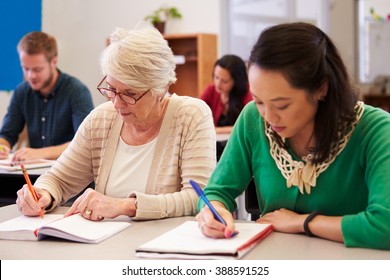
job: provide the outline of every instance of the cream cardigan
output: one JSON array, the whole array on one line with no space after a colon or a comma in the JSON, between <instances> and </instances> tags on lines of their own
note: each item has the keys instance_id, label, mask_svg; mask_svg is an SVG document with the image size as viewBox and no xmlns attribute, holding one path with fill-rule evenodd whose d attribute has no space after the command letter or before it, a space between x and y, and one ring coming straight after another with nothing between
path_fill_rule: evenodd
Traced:
<instances>
[{"instance_id":1,"label":"cream cardigan","mask_svg":"<svg viewBox=\"0 0 390 280\"><path fill-rule=\"evenodd\" d=\"M197 181L201 186L205 186L216 164L216 139L211 110L203 101L195 98L174 95L170 99L157 140L156 149L150 171L144 175L148 176L146 189L145 193L131 192L130 197L137 196L137 209L135 219L156 219L196 214L198 198L189 183L190 178ZM50 192L54 200L50 210L64 202L81 191L91 182L95 181L95 188L98 192L105 193L106 185L113 161L123 122L110 101L106 102L93 110L80 126L73 140L49 171L38 178L34 185ZM131 181L128 189L131 191Z\"/></svg>"}]
</instances>

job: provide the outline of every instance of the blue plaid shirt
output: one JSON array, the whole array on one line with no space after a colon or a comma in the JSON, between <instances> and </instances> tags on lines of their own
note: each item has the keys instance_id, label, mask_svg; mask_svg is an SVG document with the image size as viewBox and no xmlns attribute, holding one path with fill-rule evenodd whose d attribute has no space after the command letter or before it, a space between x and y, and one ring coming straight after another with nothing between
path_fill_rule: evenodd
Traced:
<instances>
[{"instance_id":1,"label":"blue plaid shirt","mask_svg":"<svg viewBox=\"0 0 390 280\"><path fill-rule=\"evenodd\" d=\"M56 84L49 96L45 97L38 92L31 89L28 82L24 82L17 87L13 94L6 114L3 120L3 124L0 133L0 137L6 139L12 146L17 142L19 133L21 132L25 125L27 125L29 143L31 148L39 148L59 145L71 141L80 124L93 108L93 104L91 94L87 87L76 78L59 71L59 76Z\"/></svg>"}]
</instances>

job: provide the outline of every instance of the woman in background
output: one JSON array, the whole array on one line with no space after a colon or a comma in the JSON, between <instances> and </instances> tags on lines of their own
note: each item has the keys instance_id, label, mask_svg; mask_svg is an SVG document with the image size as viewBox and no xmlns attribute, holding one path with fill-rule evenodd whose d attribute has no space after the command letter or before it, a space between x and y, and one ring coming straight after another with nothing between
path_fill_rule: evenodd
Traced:
<instances>
[{"instance_id":1,"label":"woman in background","mask_svg":"<svg viewBox=\"0 0 390 280\"><path fill-rule=\"evenodd\" d=\"M241 111L246 104L253 99L249 90L247 71L245 63L241 58L235 55L225 55L216 61L213 71L213 84L207 86L200 98L206 102L212 110L214 122L216 128L216 132L221 134L230 133Z\"/></svg>"}]
</instances>

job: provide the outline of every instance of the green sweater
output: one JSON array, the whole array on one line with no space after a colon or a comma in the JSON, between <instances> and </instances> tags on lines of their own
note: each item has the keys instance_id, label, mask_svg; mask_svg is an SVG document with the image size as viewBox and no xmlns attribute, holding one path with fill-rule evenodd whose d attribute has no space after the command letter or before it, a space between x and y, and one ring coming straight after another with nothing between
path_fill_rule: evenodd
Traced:
<instances>
[{"instance_id":1,"label":"green sweater","mask_svg":"<svg viewBox=\"0 0 390 280\"><path fill-rule=\"evenodd\" d=\"M264 132L264 123L253 101L245 107L236 123L223 154L205 189L206 196L211 200L221 201L230 211L234 211L237 206L235 200L245 189L253 176L257 189L257 194L260 210L263 214L282 208L286 208L299 213L309 213L317 209L322 215L333 216L343 216L341 226L346 247L363 247L385 249L390 249L390 114L379 109L365 105L365 110L346 147L326 170L318 176L316 186L311 190L311 194L301 194L296 186L287 189L286 181L271 155L269 142ZM199 209L205 205L200 201L198 205ZM293 158L299 160L294 154L290 152Z\"/></svg>"}]
</instances>

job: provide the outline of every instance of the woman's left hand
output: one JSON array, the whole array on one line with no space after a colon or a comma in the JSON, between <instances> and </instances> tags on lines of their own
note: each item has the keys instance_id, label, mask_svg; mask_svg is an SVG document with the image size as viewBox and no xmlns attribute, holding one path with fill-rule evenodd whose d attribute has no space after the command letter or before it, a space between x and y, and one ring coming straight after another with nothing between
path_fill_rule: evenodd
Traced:
<instances>
[{"instance_id":1,"label":"woman's left hand","mask_svg":"<svg viewBox=\"0 0 390 280\"><path fill-rule=\"evenodd\" d=\"M280 232L291 233L299 233L304 232L303 228L303 224L305 219L308 215L301 215L287 209L281 208L281 209L268 213L263 216L256 221L258 223L268 223L273 225L275 230Z\"/></svg>"},{"instance_id":2,"label":"woman's left hand","mask_svg":"<svg viewBox=\"0 0 390 280\"><path fill-rule=\"evenodd\" d=\"M97 221L102 220L105 218L114 218L121 215L135 216L135 198L113 198L105 195L94 190L89 188L79 197L75 201L68 211L65 213L65 217L75 214L80 213L84 218Z\"/></svg>"}]
</instances>

